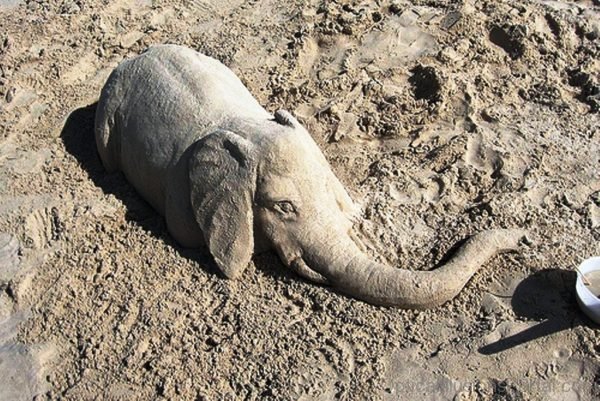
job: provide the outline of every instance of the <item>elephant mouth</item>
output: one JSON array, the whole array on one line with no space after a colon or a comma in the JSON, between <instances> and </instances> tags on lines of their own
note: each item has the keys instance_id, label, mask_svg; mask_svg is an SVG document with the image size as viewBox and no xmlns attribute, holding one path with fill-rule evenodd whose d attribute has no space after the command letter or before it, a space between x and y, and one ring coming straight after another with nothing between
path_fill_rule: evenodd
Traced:
<instances>
[{"instance_id":1,"label":"elephant mouth","mask_svg":"<svg viewBox=\"0 0 600 401\"><path fill-rule=\"evenodd\" d=\"M327 284L329 283L328 279L319 273L310 268L306 263L302 257L295 257L290 264L290 268L297 274L311 281L322 284Z\"/></svg>"}]
</instances>

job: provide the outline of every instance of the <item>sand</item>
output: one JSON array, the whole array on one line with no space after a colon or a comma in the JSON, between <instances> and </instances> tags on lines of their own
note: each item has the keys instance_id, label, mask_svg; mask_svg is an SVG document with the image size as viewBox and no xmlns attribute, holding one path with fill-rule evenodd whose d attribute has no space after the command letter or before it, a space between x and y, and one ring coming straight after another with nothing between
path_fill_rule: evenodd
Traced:
<instances>
[{"instance_id":1,"label":"sand","mask_svg":"<svg viewBox=\"0 0 600 401\"><path fill-rule=\"evenodd\" d=\"M0 2L0 234L0 342L0 399L123 400L145 399L222 400L596 400L600 395L600 331L579 311L574 296L575 266L590 256L600 255L600 49L600 6L598 2L482 0L349 2L295 1L35 1ZM93 144L94 105L107 75L119 62L156 43L181 43L215 57L233 69L267 110L289 109L306 125L350 193L361 206L361 220L355 228L371 255L398 268L428 269L440 262L457 242L480 230L496 227L522 227L531 230L523 249L494 258L475 276L456 299L430 311L409 311L371 306L296 277L271 254L257 256L240 281L223 280L199 251L182 249L168 236L163 219L140 199L121 175L104 173Z\"/></svg>"}]
</instances>

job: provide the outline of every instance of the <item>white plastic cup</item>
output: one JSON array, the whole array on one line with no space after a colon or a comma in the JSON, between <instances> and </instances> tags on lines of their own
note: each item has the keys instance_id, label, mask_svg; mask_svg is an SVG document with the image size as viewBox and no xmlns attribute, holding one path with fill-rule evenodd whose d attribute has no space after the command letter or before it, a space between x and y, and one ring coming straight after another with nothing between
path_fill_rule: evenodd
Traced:
<instances>
[{"instance_id":1,"label":"white plastic cup","mask_svg":"<svg viewBox=\"0 0 600 401\"><path fill-rule=\"evenodd\" d=\"M582 262L578 269L580 270L577 275L576 288L577 301L580 307L586 315L596 323L600 325L600 299L591 292L583 282L582 276L594 271L600 271L600 257L593 257Z\"/></svg>"}]
</instances>

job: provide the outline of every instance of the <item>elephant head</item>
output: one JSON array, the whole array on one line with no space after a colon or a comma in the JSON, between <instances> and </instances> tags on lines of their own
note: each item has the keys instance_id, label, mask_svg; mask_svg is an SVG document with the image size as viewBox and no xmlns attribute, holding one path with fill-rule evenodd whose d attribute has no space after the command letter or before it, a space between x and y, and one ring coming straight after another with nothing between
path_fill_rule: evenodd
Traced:
<instances>
[{"instance_id":1,"label":"elephant head","mask_svg":"<svg viewBox=\"0 0 600 401\"><path fill-rule=\"evenodd\" d=\"M493 230L471 237L446 265L431 271L416 271L395 268L375 262L362 252L350 235L355 206L313 139L295 118L285 111L277 111L273 120L248 128L230 127L216 130L196 143L189 165L192 208L209 250L221 271L230 279L239 276L249 263L253 253L255 242L266 242L275 250L285 265L310 280L328 284L349 295L374 304L413 308L425 308L439 305L455 296L483 263L496 252L515 248L522 233L516 230Z\"/></svg>"}]
</instances>

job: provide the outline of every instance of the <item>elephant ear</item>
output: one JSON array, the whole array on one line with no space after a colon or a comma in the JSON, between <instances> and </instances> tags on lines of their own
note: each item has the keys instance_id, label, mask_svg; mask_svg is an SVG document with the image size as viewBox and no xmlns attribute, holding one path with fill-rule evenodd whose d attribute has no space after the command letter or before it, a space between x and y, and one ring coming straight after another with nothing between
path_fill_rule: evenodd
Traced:
<instances>
[{"instance_id":1,"label":"elephant ear","mask_svg":"<svg viewBox=\"0 0 600 401\"><path fill-rule=\"evenodd\" d=\"M230 131L219 130L197 141L194 146L190 160L189 171L191 203L196 220L204 236L205 242L218 267L227 278L235 278L241 274L250 262L254 246L253 229L253 202L256 178L256 153L253 143Z\"/></svg>"}]
</instances>

